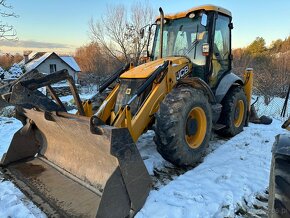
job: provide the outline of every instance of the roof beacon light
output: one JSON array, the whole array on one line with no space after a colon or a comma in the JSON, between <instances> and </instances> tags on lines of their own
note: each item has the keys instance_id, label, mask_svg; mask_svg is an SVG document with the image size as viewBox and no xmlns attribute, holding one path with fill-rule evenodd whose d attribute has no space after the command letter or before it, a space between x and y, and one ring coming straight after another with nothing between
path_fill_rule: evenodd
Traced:
<instances>
[{"instance_id":1,"label":"roof beacon light","mask_svg":"<svg viewBox=\"0 0 290 218\"><path fill-rule=\"evenodd\" d=\"M195 17L195 13L191 13L187 16L192 19L193 18Z\"/></svg>"}]
</instances>

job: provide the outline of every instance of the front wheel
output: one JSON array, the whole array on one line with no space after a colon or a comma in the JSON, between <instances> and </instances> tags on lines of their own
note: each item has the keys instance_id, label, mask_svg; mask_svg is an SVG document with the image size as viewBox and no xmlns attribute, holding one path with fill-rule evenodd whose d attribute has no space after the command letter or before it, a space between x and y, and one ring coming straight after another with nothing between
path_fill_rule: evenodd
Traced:
<instances>
[{"instance_id":1,"label":"front wheel","mask_svg":"<svg viewBox=\"0 0 290 218\"><path fill-rule=\"evenodd\" d=\"M212 122L212 114L210 104L206 95L200 90L185 86L181 86L175 88L172 92L168 94L160 105L160 109L156 115L156 121L155 136L154 140L157 146L157 149L164 159L178 166L194 166L201 161L209 142L211 136Z\"/></svg>"}]
</instances>

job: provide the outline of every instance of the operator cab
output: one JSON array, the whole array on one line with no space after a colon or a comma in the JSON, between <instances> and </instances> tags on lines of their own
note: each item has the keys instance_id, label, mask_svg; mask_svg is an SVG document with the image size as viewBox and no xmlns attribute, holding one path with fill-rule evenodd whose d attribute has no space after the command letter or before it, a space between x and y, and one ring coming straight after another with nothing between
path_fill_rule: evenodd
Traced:
<instances>
[{"instance_id":1,"label":"operator cab","mask_svg":"<svg viewBox=\"0 0 290 218\"><path fill-rule=\"evenodd\" d=\"M161 18L157 18L156 25L156 29L152 47L151 60L167 57L186 56L193 63L193 68L191 76L200 78L209 83L212 88L215 88L220 78L226 73L230 72L231 68L231 37L232 21L231 13L225 9L214 6L209 5L193 8L185 12L172 15L164 15L163 32L162 54L160 54L160 41Z\"/></svg>"}]
</instances>

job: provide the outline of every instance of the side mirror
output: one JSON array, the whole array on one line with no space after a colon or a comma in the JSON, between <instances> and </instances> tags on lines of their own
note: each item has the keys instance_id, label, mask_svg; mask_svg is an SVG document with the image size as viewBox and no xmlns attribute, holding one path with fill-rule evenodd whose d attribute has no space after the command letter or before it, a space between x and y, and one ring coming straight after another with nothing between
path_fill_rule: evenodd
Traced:
<instances>
[{"instance_id":1,"label":"side mirror","mask_svg":"<svg viewBox=\"0 0 290 218\"><path fill-rule=\"evenodd\" d=\"M207 24L207 14L203 13L202 12L201 19L201 24L202 26L206 26Z\"/></svg>"},{"instance_id":2,"label":"side mirror","mask_svg":"<svg viewBox=\"0 0 290 218\"><path fill-rule=\"evenodd\" d=\"M203 43L202 46L202 55L204 56L208 56L209 54L209 44L207 43Z\"/></svg>"},{"instance_id":3,"label":"side mirror","mask_svg":"<svg viewBox=\"0 0 290 218\"><path fill-rule=\"evenodd\" d=\"M145 28L142 28L139 33L141 39L145 38L144 37Z\"/></svg>"}]
</instances>

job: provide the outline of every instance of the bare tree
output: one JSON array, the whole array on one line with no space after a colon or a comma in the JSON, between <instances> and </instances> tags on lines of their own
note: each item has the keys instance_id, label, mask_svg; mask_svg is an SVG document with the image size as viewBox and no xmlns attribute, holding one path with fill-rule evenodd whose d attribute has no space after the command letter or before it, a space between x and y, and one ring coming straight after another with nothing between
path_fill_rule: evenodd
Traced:
<instances>
[{"instance_id":1,"label":"bare tree","mask_svg":"<svg viewBox=\"0 0 290 218\"><path fill-rule=\"evenodd\" d=\"M265 104L269 104L271 100L275 97L285 97L290 80L290 54L289 50L290 46L290 36L283 40L277 40L272 44L270 48L266 48L264 43L256 43L258 42L262 42L261 38L257 38L251 45L246 48L233 50L234 59L233 64L233 70L236 72L243 72L246 67L254 67L254 90L256 94L264 96Z\"/></svg>"},{"instance_id":2,"label":"bare tree","mask_svg":"<svg viewBox=\"0 0 290 218\"><path fill-rule=\"evenodd\" d=\"M1 54L0 57L0 65L3 69L7 70L15 63L16 63L20 62L23 58L23 56L17 53L15 54L4 53L6 54Z\"/></svg>"},{"instance_id":3,"label":"bare tree","mask_svg":"<svg viewBox=\"0 0 290 218\"><path fill-rule=\"evenodd\" d=\"M82 46L82 47L76 49L75 58L77 61L83 73L93 73L97 71L98 71L98 69L102 64L102 58L99 57L102 56L101 52L101 48L99 47L97 43L90 43L90 44Z\"/></svg>"},{"instance_id":4,"label":"bare tree","mask_svg":"<svg viewBox=\"0 0 290 218\"><path fill-rule=\"evenodd\" d=\"M13 12L10 11L14 8L12 6L7 4L6 1L7 0L0 0L0 18L1 16L0 25L0 40L15 40L17 39L16 35L16 31L13 26L3 22L3 18L12 17L19 17Z\"/></svg>"},{"instance_id":5,"label":"bare tree","mask_svg":"<svg viewBox=\"0 0 290 218\"><path fill-rule=\"evenodd\" d=\"M106 78L118 68L120 67L119 65L114 58L106 53L102 47L98 43L94 42L76 49L75 58L78 63L80 67L82 72L79 76L80 76L80 80L85 83L99 83Z\"/></svg>"},{"instance_id":6,"label":"bare tree","mask_svg":"<svg viewBox=\"0 0 290 218\"><path fill-rule=\"evenodd\" d=\"M90 32L92 40L100 44L105 50L108 53L120 62L126 61L127 62L132 62L137 65L141 55L141 54L146 45L146 38L141 38L139 34L139 30L144 26L152 22L153 15L153 9L148 2L143 3L139 1L132 5L129 11L122 4L118 5L112 6L107 7L106 15L100 19L95 22L92 18L89 24Z\"/></svg>"}]
</instances>

